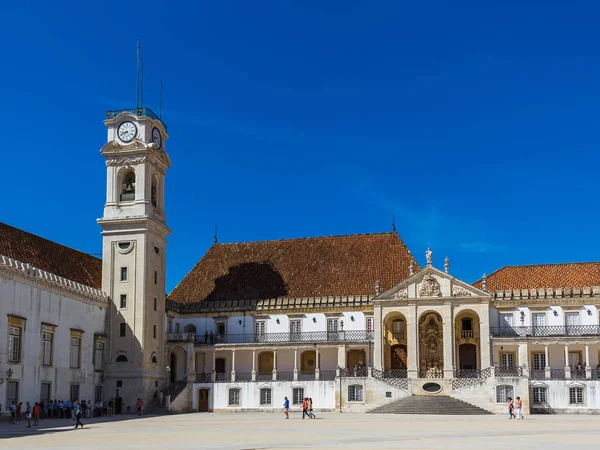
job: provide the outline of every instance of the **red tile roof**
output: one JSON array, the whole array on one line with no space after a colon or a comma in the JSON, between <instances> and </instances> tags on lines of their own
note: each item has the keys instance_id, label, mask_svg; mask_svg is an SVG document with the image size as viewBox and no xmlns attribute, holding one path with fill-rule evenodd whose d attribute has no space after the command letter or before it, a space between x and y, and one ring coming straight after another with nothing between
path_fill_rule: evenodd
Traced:
<instances>
[{"instance_id":1,"label":"red tile roof","mask_svg":"<svg viewBox=\"0 0 600 450\"><path fill-rule=\"evenodd\" d=\"M360 295L374 295L376 280L380 281L381 291L389 289L409 276L409 265L413 256L396 232L388 233L306 238L213 245L198 263L169 295L168 300L182 304L191 304L209 300L258 300L281 297L314 297ZM419 266L415 261L415 271Z\"/></svg>"},{"instance_id":2,"label":"red tile roof","mask_svg":"<svg viewBox=\"0 0 600 450\"><path fill-rule=\"evenodd\" d=\"M581 263L570 263L548 264L513 266L505 266L487 276L487 291L520 289L577 288L600 286L600 262L583 262ZM482 280L472 283L476 288L482 288Z\"/></svg>"},{"instance_id":3,"label":"red tile roof","mask_svg":"<svg viewBox=\"0 0 600 450\"><path fill-rule=\"evenodd\" d=\"M65 278L94 288L101 289L102 273L102 260L95 257L10 226L0 222L0 254Z\"/></svg>"}]
</instances>

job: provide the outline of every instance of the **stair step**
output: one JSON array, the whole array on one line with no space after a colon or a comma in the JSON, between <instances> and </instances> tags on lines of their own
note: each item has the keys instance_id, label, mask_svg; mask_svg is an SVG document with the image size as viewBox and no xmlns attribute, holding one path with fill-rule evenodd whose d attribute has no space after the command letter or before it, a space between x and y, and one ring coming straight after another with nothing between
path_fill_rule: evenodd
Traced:
<instances>
[{"instance_id":1,"label":"stair step","mask_svg":"<svg viewBox=\"0 0 600 450\"><path fill-rule=\"evenodd\" d=\"M476 406L452 397L439 395L431 396L417 396L413 395L379 407L368 412L371 413L408 414L427 414L450 415L477 415L490 414L492 413Z\"/></svg>"}]
</instances>

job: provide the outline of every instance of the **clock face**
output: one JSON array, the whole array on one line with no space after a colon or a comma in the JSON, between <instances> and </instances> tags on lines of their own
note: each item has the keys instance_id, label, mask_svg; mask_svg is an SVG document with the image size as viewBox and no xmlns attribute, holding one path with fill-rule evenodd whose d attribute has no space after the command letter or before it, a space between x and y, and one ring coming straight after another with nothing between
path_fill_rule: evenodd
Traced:
<instances>
[{"instance_id":1,"label":"clock face","mask_svg":"<svg viewBox=\"0 0 600 450\"><path fill-rule=\"evenodd\" d=\"M160 150L162 146L162 137L160 132L158 128L153 128L152 133L152 142L156 144L157 144L157 149Z\"/></svg>"},{"instance_id":2,"label":"clock face","mask_svg":"<svg viewBox=\"0 0 600 450\"><path fill-rule=\"evenodd\" d=\"M124 142L130 142L136 137L137 133L137 129L134 123L129 121L124 122L118 127L117 134L120 140Z\"/></svg>"}]
</instances>

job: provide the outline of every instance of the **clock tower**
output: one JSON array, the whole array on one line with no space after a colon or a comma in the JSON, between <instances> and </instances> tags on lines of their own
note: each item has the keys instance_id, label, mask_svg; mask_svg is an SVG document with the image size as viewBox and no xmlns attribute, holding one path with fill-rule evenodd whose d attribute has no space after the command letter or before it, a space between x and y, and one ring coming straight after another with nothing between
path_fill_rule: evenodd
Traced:
<instances>
[{"instance_id":1,"label":"clock tower","mask_svg":"<svg viewBox=\"0 0 600 450\"><path fill-rule=\"evenodd\" d=\"M164 208L164 191L166 170L171 166L165 146L168 137L166 126L150 108L133 108L135 109L107 112L105 123L108 129L108 141L100 151L106 160L107 176L106 200L103 217L97 220L103 230L102 287L111 300L107 323L107 344L105 352L104 398L121 397L123 411L128 407L134 412L137 397L149 404L154 392L165 385L164 337L165 309L166 238L171 232L167 226Z\"/></svg>"}]
</instances>

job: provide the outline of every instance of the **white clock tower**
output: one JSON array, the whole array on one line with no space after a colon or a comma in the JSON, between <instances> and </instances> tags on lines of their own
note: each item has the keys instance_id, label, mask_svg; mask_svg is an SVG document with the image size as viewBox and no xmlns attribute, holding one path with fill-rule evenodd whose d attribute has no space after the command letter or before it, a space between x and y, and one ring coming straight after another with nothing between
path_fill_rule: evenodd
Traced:
<instances>
[{"instance_id":1,"label":"white clock tower","mask_svg":"<svg viewBox=\"0 0 600 450\"><path fill-rule=\"evenodd\" d=\"M166 249L166 237L170 234L164 211L164 182L166 171L170 166L170 160L165 148L167 138L166 127L154 112L147 108L135 108L130 110L108 111L105 123L108 129L108 141L100 151L106 159L107 173L106 200L103 217L97 221L103 229L103 270L102 287L112 300L108 317L104 393L105 399L121 397L123 411L129 406L133 412L138 397L148 404L155 391L163 387L166 380L165 373L164 348Z\"/></svg>"}]
</instances>

